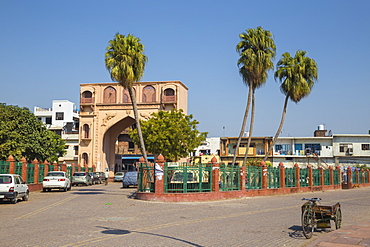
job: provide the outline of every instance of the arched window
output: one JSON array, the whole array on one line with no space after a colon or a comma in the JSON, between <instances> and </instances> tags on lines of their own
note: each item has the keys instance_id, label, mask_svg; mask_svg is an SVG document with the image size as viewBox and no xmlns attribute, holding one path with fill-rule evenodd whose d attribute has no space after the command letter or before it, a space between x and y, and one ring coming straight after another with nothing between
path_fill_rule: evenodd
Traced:
<instances>
[{"instance_id":1,"label":"arched window","mask_svg":"<svg viewBox=\"0 0 370 247\"><path fill-rule=\"evenodd\" d=\"M81 103L93 103L93 99L92 92L88 91L84 91L81 95Z\"/></svg>"},{"instance_id":2,"label":"arched window","mask_svg":"<svg viewBox=\"0 0 370 247\"><path fill-rule=\"evenodd\" d=\"M129 93L127 89L124 89L123 92L123 103L131 103L131 99ZM135 91L134 92L135 94Z\"/></svg>"},{"instance_id":3,"label":"arched window","mask_svg":"<svg viewBox=\"0 0 370 247\"><path fill-rule=\"evenodd\" d=\"M92 98L92 93L89 91L85 91L82 93L82 97L85 98Z\"/></svg>"},{"instance_id":4,"label":"arched window","mask_svg":"<svg viewBox=\"0 0 370 247\"><path fill-rule=\"evenodd\" d=\"M143 102L148 103L155 102L156 100L155 90L153 86L146 86L145 88L144 86L143 93Z\"/></svg>"},{"instance_id":5,"label":"arched window","mask_svg":"<svg viewBox=\"0 0 370 247\"><path fill-rule=\"evenodd\" d=\"M88 124L84 124L83 127L83 135L85 139L89 139L90 138L90 134L89 131L90 133L90 128Z\"/></svg>"},{"instance_id":6,"label":"arched window","mask_svg":"<svg viewBox=\"0 0 370 247\"><path fill-rule=\"evenodd\" d=\"M175 95L175 91L173 89L169 88L164 90L164 95L167 96L174 96Z\"/></svg>"},{"instance_id":7,"label":"arched window","mask_svg":"<svg viewBox=\"0 0 370 247\"><path fill-rule=\"evenodd\" d=\"M112 87L108 87L104 89L103 103L116 103L116 90Z\"/></svg>"},{"instance_id":8,"label":"arched window","mask_svg":"<svg viewBox=\"0 0 370 247\"><path fill-rule=\"evenodd\" d=\"M83 153L82 156L82 163L84 167L87 167L88 165L88 154L87 153Z\"/></svg>"}]
</instances>

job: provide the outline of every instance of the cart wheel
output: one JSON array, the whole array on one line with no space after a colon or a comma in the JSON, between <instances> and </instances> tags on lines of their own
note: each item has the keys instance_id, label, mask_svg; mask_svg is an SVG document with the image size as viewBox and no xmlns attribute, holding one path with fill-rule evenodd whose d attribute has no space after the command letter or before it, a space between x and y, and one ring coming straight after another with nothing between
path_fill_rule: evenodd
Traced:
<instances>
[{"instance_id":1,"label":"cart wheel","mask_svg":"<svg viewBox=\"0 0 370 247\"><path fill-rule=\"evenodd\" d=\"M338 207L335 212L335 217L334 222L335 220L335 225L336 229L342 228L341 227L342 218L341 209Z\"/></svg>"},{"instance_id":2,"label":"cart wheel","mask_svg":"<svg viewBox=\"0 0 370 247\"><path fill-rule=\"evenodd\" d=\"M302 228L304 236L308 239L312 238L314 226L314 221L311 209L306 208L304 211L303 211L301 220L302 224Z\"/></svg>"}]
</instances>

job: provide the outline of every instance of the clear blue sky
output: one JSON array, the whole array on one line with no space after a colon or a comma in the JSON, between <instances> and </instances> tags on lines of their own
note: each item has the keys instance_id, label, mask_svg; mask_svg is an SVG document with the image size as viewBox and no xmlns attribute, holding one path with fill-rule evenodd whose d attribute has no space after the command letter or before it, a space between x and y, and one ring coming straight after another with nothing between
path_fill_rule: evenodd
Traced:
<instances>
[{"instance_id":1,"label":"clear blue sky","mask_svg":"<svg viewBox=\"0 0 370 247\"><path fill-rule=\"evenodd\" d=\"M209 132L209 136L238 136L246 103L248 88L243 84L236 65L238 57L235 47L239 40L239 34L250 28L261 26L273 33L277 49L275 65L285 51L293 54L299 49L308 51L308 56L316 60L319 70L319 78L310 95L297 104L289 102L285 124L281 136L311 136L320 123L335 134L367 134L370 128L370 14L370 0L327 1L323 0L299 1L245 1L216 1L212 0L160 1L96 1L92 0L66 1L4 1L0 2L0 102L10 105L26 106L32 110L34 106L50 107L53 99L66 99L79 104L79 84L89 82L111 82L110 76L105 68L104 55L109 40L118 32L122 34L130 33L142 39L148 59L143 81L181 80L189 89L189 112L200 122L199 130ZM279 124L284 98L271 72L267 84L256 92L256 106L254 136L273 136Z\"/></svg>"}]
</instances>

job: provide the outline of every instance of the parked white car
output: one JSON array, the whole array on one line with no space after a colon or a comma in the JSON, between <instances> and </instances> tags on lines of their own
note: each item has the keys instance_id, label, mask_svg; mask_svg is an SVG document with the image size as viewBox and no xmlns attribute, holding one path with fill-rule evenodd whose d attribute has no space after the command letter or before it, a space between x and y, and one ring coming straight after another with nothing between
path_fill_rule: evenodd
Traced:
<instances>
[{"instance_id":1,"label":"parked white car","mask_svg":"<svg viewBox=\"0 0 370 247\"><path fill-rule=\"evenodd\" d=\"M29 191L28 186L22 178L22 177L16 174L0 174L0 201L2 201L5 199L10 200L13 204L17 203L19 197L26 201L29 199Z\"/></svg>"},{"instance_id":2,"label":"parked white car","mask_svg":"<svg viewBox=\"0 0 370 247\"><path fill-rule=\"evenodd\" d=\"M66 191L71 189L71 182L66 173L67 172L59 171L50 171L43 180L43 192L50 191L53 189L57 189L62 190L66 192Z\"/></svg>"}]
</instances>

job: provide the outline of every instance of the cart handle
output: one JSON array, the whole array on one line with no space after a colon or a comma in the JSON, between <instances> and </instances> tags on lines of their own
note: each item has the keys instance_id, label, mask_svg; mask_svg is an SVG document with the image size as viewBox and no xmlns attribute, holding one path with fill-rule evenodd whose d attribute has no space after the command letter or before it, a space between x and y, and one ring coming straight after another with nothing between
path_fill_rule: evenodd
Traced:
<instances>
[{"instance_id":1,"label":"cart handle","mask_svg":"<svg viewBox=\"0 0 370 247\"><path fill-rule=\"evenodd\" d=\"M302 198L302 200L305 200L313 202L317 202L323 199L319 198L312 198L310 199L306 198Z\"/></svg>"}]
</instances>

